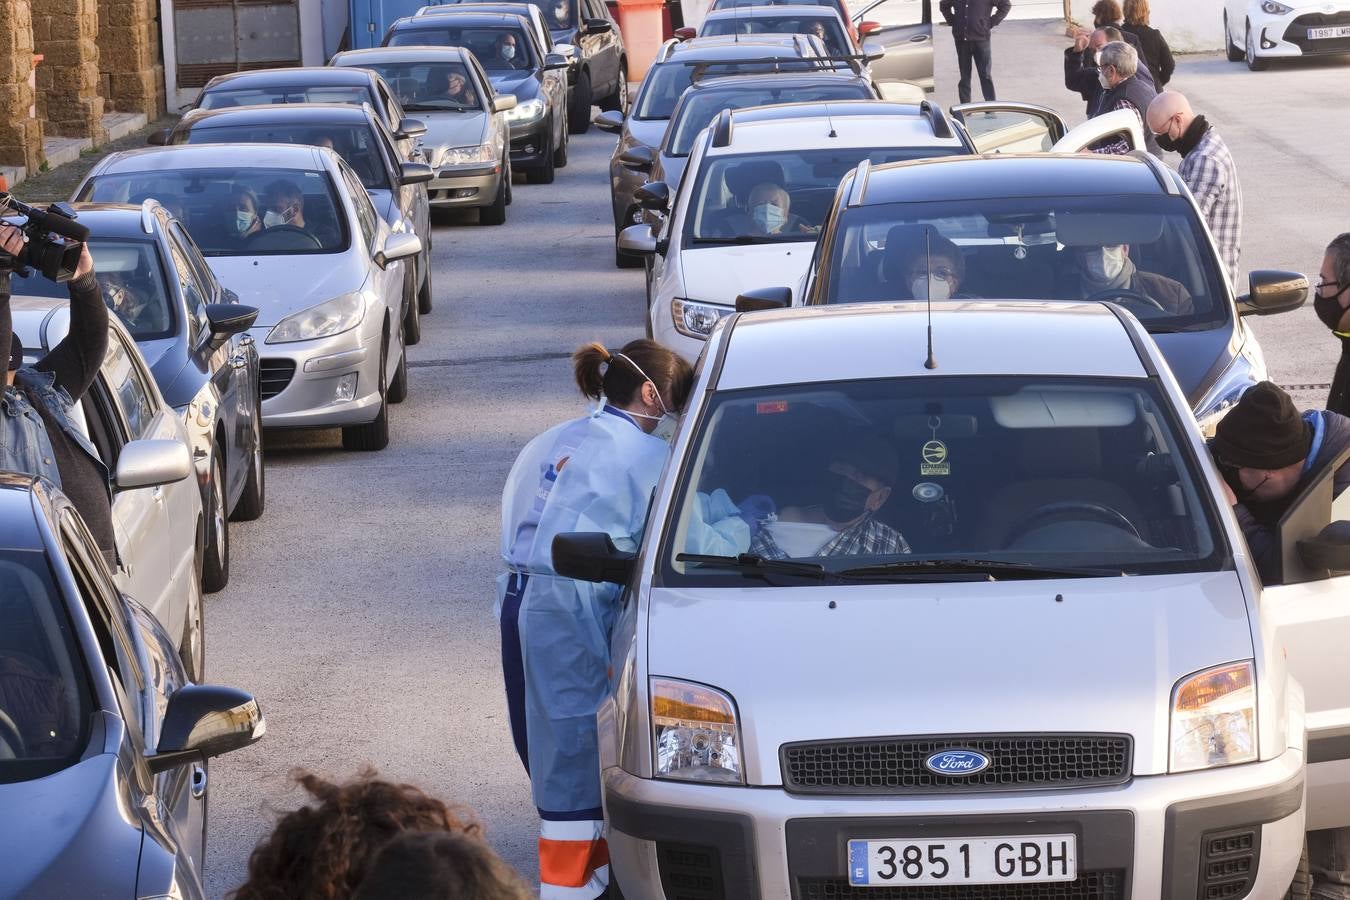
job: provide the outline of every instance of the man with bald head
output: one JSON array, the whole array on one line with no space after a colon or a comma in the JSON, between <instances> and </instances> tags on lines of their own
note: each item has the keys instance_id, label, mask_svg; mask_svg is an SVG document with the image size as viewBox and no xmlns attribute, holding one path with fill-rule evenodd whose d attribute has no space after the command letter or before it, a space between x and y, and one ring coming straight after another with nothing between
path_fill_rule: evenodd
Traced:
<instances>
[{"instance_id":1,"label":"man with bald head","mask_svg":"<svg viewBox=\"0 0 1350 900\"><path fill-rule=\"evenodd\" d=\"M1124 41L1139 50L1136 37L1112 25L1105 25L1093 31L1079 30L1076 36L1074 46L1065 49L1065 87L1076 92L1087 102L1087 114L1090 118L1100 113L1100 107L1105 91L1099 80L1100 52L1105 45L1113 41ZM1156 79L1144 60L1140 58L1137 64L1136 78L1143 83L1156 86Z\"/></svg>"},{"instance_id":2,"label":"man with bald head","mask_svg":"<svg viewBox=\"0 0 1350 900\"><path fill-rule=\"evenodd\" d=\"M1203 115L1195 114L1187 98L1178 91L1164 91L1151 101L1146 112L1146 126L1163 150L1179 152L1183 158L1178 171L1190 189L1216 240L1225 266L1235 287L1239 286L1239 263L1242 213L1242 195L1235 165L1227 145Z\"/></svg>"}]
</instances>

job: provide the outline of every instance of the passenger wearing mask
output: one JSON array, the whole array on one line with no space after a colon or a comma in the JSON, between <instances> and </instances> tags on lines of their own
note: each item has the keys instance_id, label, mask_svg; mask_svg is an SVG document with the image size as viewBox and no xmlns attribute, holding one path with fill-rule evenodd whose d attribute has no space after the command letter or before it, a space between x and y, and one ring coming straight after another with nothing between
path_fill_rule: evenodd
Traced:
<instances>
[{"instance_id":1,"label":"passenger wearing mask","mask_svg":"<svg viewBox=\"0 0 1350 900\"><path fill-rule=\"evenodd\" d=\"M1186 97L1178 92L1165 90L1149 104L1146 113L1147 133L1153 134L1162 150L1179 152L1183 158L1179 172L1194 196L1198 207L1218 243L1221 257L1234 286L1240 283L1239 264L1243 201L1240 182L1232 156L1224 140L1203 116L1194 113Z\"/></svg>"},{"instance_id":2,"label":"passenger wearing mask","mask_svg":"<svg viewBox=\"0 0 1350 900\"><path fill-rule=\"evenodd\" d=\"M494 49L495 56L501 67L510 68L521 68L524 64L519 51L516 35L509 31L498 36L495 42Z\"/></svg>"},{"instance_id":3,"label":"passenger wearing mask","mask_svg":"<svg viewBox=\"0 0 1350 900\"><path fill-rule=\"evenodd\" d=\"M539 845L540 900L575 900L606 895L609 859L604 839L595 715L608 690L610 632L617 612L618 586L574 581L555 574L552 555L553 537L564 532L606 532L618 547L634 550L640 541L651 496L669 453L668 441L692 387L693 370L680 356L653 341L637 340L615 353L593 343L574 353L574 376L583 395L598 402L595 411L551 428L528 443L514 462L503 491L501 553L507 570L499 577L497 607L501 627L502 661L512 736L531 780L533 798L542 823Z\"/></svg>"},{"instance_id":4,"label":"passenger wearing mask","mask_svg":"<svg viewBox=\"0 0 1350 900\"><path fill-rule=\"evenodd\" d=\"M785 189L777 184L767 182L756 185L751 191L747 203L750 224L743 231L748 234L765 235L812 233L817 230L805 220L791 213L791 196Z\"/></svg>"},{"instance_id":5,"label":"passenger wearing mask","mask_svg":"<svg viewBox=\"0 0 1350 900\"><path fill-rule=\"evenodd\" d=\"M1314 293L1314 309L1319 319L1341 343L1341 355L1331 387L1327 403L1327 410L1350 417L1350 231L1337 236L1326 249L1320 272L1320 278Z\"/></svg>"},{"instance_id":6,"label":"passenger wearing mask","mask_svg":"<svg viewBox=\"0 0 1350 900\"><path fill-rule=\"evenodd\" d=\"M1104 91L1093 117L1124 109L1132 110L1139 119L1148 152L1160 157L1161 150L1152 131L1144 124L1146 111L1157 94L1152 85L1141 80L1137 75L1139 57L1134 48L1123 42L1113 41L1102 47L1098 59L1098 76L1100 85ZM1110 154L1126 154L1132 149L1124 138L1116 138L1092 147L1094 152Z\"/></svg>"},{"instance_id":7,"label":"passenger wearing mask","mask_svg":"<svg viewBox=\"0 0 1350 900\"><path fill-rule=\"evenodd\" d=\"M1137 48L1140 52L1141 57L1155 77L1155 87L1160 90L1170 81L1175 69L1175 62L1168 43L1158 30L1150 26L1150 10L1148 0L1125 0L1124 7L1125 23L1120 26L1123 33L1134 35L1138 40Z\"/></svg>"},{"instance_id":8,"label":"passenger wearing mask","mask_svg":"<svg viewBox=\"0 0 1350 900\"><path fill-rule=\"evenodd\" d=\"M1099 75L1099 58L1102 47L1113 41L1124 41L1129 43L1132 36L1111 24L1092 31L1079 30L1074 45L1065 49L1065 87L1078 93L1087 103L1086 111L1089 118L1096 115L1106 92L1101 83ZM1139 58L1135 77L1150 84L1155 84L1155 77L1144 60Z\"/></svg>"},{"instance_id":9,"label":"passenger wearing mask","mask_svg":"<svg viewBox=\"0 0 1350 900\"><path fill-rule=\"evenodd\" d=\"M1137 298L1140 304L1154 306L1170 315L1190 315L1194 310L1192 297L1182 284L1165 276L1138 269L1130 258L1128 244L1106 246L1076 246L1071 248L1076 264L1077 296L1102 300L1119 299L1128 303L1132 296Z\"/></svg>"},{"instance_id":10,"label":"passenger wearing mask","mask_svg":"<svg viewBox=\"0 0 1350 900\"><path fill-rule=\"evenodd\" d=\"M1262 382L1248 389L1228 414L1219 423L1209 449L1224 478L1226 493L1264 583L1277 583L1281 560L1276 528L1293 499L1350 446L1350 419L1331 411L1308 411L1300 414L1288 394L1271 382ZM1333 496L1338 496L1350 486L1350 463L1345 463L1334 475Z\"/></svg>"},{"instance_id":11,"label":"passenger wearing mask","mask_svg":"<svg viewBox=\"0 0 1350 900\"><path fill-rule=\"evenodd\" d=\"M257 198L252 190L244 185L233 189L228 197L224 214L227 231L241 243L251 236L263 230L262 222L259 215Z\"/></svg>"}]
</instances>

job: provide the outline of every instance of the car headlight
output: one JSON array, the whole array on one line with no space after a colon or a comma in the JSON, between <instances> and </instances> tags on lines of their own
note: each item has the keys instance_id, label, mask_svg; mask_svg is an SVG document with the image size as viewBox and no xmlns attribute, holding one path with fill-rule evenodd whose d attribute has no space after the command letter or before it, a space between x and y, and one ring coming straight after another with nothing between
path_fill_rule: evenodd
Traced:
<instances>
[{"instance_id":1,"label":"car headlight","mask_svg":"<svg viewBox=\"0 0 1350 900\"><path fill-rule=\"evenodd\" d=\"M1268 376L1260 349L1244 347L1243 351L1237 356L1195 407L1195 416L1206 440L1214 436L1217 425L1238 401L1246 390ZM1249 339L1248 346L1254 342Z\"/></svg>"},{"instance_id":2,"label":"car headlight","mask_svg":"<svg viewBox=\"0 0 1350 900\"><path fill-rule=\"evenodd\" d=\"M726 784L744 784L740 735L734 703L728 695L714 688L694 683L664 678L652 678L650 682L654 756L654 773L656 777Z\"/></svg>"},{"instance_id":3,"label":"car headlight","mask_svg":"<svg viewBox=\"0 0 1350 900\"><path fill-rule=\"evenodd\" d=\"M1172 695L1170 773L1177 773L1248 762L1257 759L1256 704L1254 665L1251 661L1220 666L1197 673L1178 682Z\"/></svg>"},{"instance_id":4,"label":"car headlight","mask_svg":"<svg viewBox=\"0 0 1350 900\"><path fill-rule=\"evenodd\" d=\"M348 293L285 317L272 329L265 340L266 344L273 344L306 340L332 336L354 328L362 322L365 309L365 299L361 293Z\"/></svg>"},{"instance_id":5,"label":"car headlight","mask_svg":"<svg viewBox=\"0 0 1350 900\"><path fill-rule=\"evenodd\" d=\"M444 148L438 165L445 166L491 163L497 161L498 153L496 146L491 142L486 142L479 145L463 147Z\"/></svg>"},{"instance_id":6,"label":"car headlight","mask_svg":"<svg viewBox=\"0 0 1350 900\"><path fill-rule=\"evenodd\" d=\"M700 340L706 340L717 323L721 318L732 313L733 309L729 307L676 298L672 304L672 316L676 330L683 335Z\"/></svg>"},{"instance_id":7,"label":"car headlight","mask_svg":"<svg viewBox=\"0 0 1350 900\"><path fill-rule=\"evenodd\" d=\"M1263 0L1261 7L1262 11L1271 15L1283 15L1292 11L1292 7L1286 5L1275 0Z\"/></svg>"},{"instance_id":8,"label":"car headlight","mask_svg":"<svg viewBox=\"0 0 1350 900\"><path fill-rule=\"evenodd\" d=\"M538 98L534 98L520 103L515 107L505 112L506 120L511 123L517 123L532 122L543 117L546 109L544 101Z\"/></svg>"}]
</instances>

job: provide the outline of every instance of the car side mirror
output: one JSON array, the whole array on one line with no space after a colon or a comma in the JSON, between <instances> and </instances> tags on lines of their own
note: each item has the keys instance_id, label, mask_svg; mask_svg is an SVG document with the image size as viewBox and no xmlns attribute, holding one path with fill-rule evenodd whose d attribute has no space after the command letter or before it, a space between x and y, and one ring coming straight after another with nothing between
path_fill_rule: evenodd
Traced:
<instances>
[{"instance_id":1,"label":"car side mirror","mask_svg":"<svg viewBox=\"0 0 1350 900\"><path fill-rule=\"evenodd\" d=\"M684 26L673 30L673 37L681 41L685 41L695 38L697 33L696 28L689 26Z\"/></svg>"},{"instance_id":2,"label":"car side mirror","mask_svg":"<svg viewBox=\"0 0 1350 900\"><path fill-rule=\"evenodd\" d=\"M1297 309L1305 303L1309 292L1309 282L1306 276L1299 273L1275 270L1254 270L1249 275L1249 292L1238 298L1240 315L1271 315Z\"/></svg>"},{"instance_id":3,"label":"car side mirror","mask_svg":"<svg viewBox=\"0 0 1350 900\"><path fill-rule=\"evenodd\" d=\"M857 32L860 38L865 37L878 32L882 29L881 23L874 21L863 21L857 25Z\"/></svg>"},{"instance_id":4,"label":"car side mirror","mask_svg":"<svg viewBox=\"0 0 1350 900\"><path fill-rule=\"evenodd\" d=\"M518 104L518 100L515 94L508 94L495 95L492 102L492 108L494 112L504 112L515 108Z\"/></svg>"},{"instance_id":5,"label":"car side mirror","mask_svg":"<svg viewBox=\"0 0 1350 900\"><path fill-rule=\"evenodd\" d=\"M1297 548L1303 564L1310 569L1328 571L1334 575L1350 572L1350 521L1331 522L1317 536L1297 541Z\"/></svg>"},{"instance_id":6,"label":"car side mirror","mask_svg":"<svg viewBox=\"0 0 1350 900\"><path fill-rule=\"evenodd\" d=\"M402 118L399 123L398 130L394 135L398 140L418 137L426 134L427 130L425 123L420 120L412 118Z\"/></svg>"},{"instance_id":7,"label":"car side mirror","mask_svg":"<svg viewBox=\"0 0 1350 900\"><path fill-rule=\"evenodd\" d=\"M146 144L154 146L165 146L169 144L170 139L172 132L172 128L163 128L151 132L147 135Z\"/></svg>"},{"instance_id":8,"label":"car side mirror","mask_svg":"<svg viewBox=\"0 0 1350 900\"><path fill-rule=\"evenodd\" d=\"M382 269L386 269L390 263L417 255L422 251L422 242L416 234L409 232L398 232L389 235L382 250L376 252L374 259L375 263Z\"/></svg>"},{"instance_id":9,"label":"car side mirror","mask_svg":"<svg viewBox=\"0 0 1350 900\"><path fill-rule=\"evenodd\" d=\"M617 245L620 250L633 255L644 256L655 254L657 250L657 242L650 225L646 223L639 223L624 228L618 236Z\"/></svg>"},{"instance_id":10,"label":"car side mirror","mask_svg":"<svg viewBox=\"0 0 1350 900\"><path fill-rule=\"evenodd\" d=\"M886 53L886 48L880 43L873 41L867 41L862 43L862 50L865 61L872 62L879 60L885 57Z\"/></svg>"},{"instance_id":11,"label":"car side mirror","mask_svg":"<svg viewBox=\"0 0 1350 900\"><path fill-rule=\"evenodd\" d=\"M552 52L559 54L569 59L569 61L573 60L576 55L576 48L573 44L567 43L553 43Z\"/></svg>"},{"instance_id":12,"label":"car side mirror","mask_svg":"<svg viewBox=\"0 0 1350 900\"><path fill-rule=\"evenodd\" d=\"M434 171L430 165L424 163L410 162L405 162L400 165L399 183L405 186L425 183L431 181L435 176Z\"/></svg>"},{"instance_id":13,"label":"car side mirror","mask_svg":"<svg viewBox=\"0 0 1350 900\"><path fill-rule=\"evenodd\" d=\"M608 534L601 532L560 533L554 537L552 544L552 557L554 570L558 575L580 581L625 585L630 581L634 570L636 553L618 550Z\"/></svg>"},{"instance_id":14,"label":"car side mirror","mask_svg":"<svg viewBox=\"0 0 1350 900\"><path fill-rule=\"evenodd\" d=\"M549 53L545 56L543 69L548 70L553 70L566 69L570 64L567 58L561 54L557 53Z\"/></svg>"},{"instance_id":15,"label":"car side mirror","mask_svg":"<svg viewBox=\"0 0 1350 900\"><path fill-rule=\"evenodd\" d=\"M145 759L152 773L158 774L189 763L198 762L249 746L263 737L266 729L265 719L256 701L250 694L234 688L212 685L187 684L175 691L168 699L156 752Z\"/></svg>"},{"instance_id":16,"label":"car side mirror","mask_svg":"<svg viewBox=\"0 0 1350 900\"><path fill-rule=\"evenodd\" d=\"M193 471L192 461L187 445L181 441L164 439L142 439L128 442L122 448L118 456L114 480L114 490L118 492L175 483L187 478Z\"/></svg>"},{"instance_id":17,"label":"car side mirror","mask_svg":"<svg viewBox=\"0 0 1350 900\"><path fill-rule=\"evenodd\" d=\"M647 182L636 189L633 196L635 201L644 209L653 210L663 213L667 212L669 208L670 192L669 186L662 182Z\"/></svg>"},{"instance_id":18,"label":"car side mirror","mask_svg":"<svg viewBox=\"0 0 1350 900\"><path fill-rule=\"evenodd\" d=\"M613 24L606 19L600 18L593 18L585 20L584 33L588 35L599 35L609 33L613 30Z\"/></svg>"},{"instance_id":19,"label":"car side mirror","mask_svg":"<svg viewBox=\"0 0 1350 900\"><path fill-rule=\"evenodd\" d=\"M234 303L214 303L206 305L205 312L210 327L209 346L212 352L220 348L233 336L244 332L251 328L259 314L259 309Z\"/></svg>"},{"instance_id":20,"label":"car side mirror","mask_svg":"<svg viewBox=\"0 0 1350 900\"><path fill-rule=\"evenodd\" d=\"M644 146L636 146L625 150L620 156L620 163L630 169L642 172L650 172L654 166L655 155L651 147Z\"/></svg>"},{"instance_id":21,"label":"car side mirror","mask_svg":"<svg viewBox=\"0 0 1350 900\"><path fill-rule=\"evenodd\" d=\"M609 133L618 134L622 132L624 121L622 112L615 110L607 110L599 113L593 121L594 126L601 131Z\"/></svg>"},{"instance_id":22,"label":"car side mirror","mask_svg":"<svg viewBox=\"0 0 1350 900\"><path fill-rule=\"evenodd\" d=\"M792 301L792 290L788 287L770 287L748 291L737 296L735 302L735 309L739 312L752 312L766 310L786 308L790 306Z\"/></svg>"}]
</instances>

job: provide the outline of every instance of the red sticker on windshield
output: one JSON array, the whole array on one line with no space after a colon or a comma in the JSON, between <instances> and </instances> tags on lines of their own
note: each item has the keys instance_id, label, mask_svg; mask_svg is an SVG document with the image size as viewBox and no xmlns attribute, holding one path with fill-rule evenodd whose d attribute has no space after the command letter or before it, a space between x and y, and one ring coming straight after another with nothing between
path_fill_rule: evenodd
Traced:
<instances>
[{"instance_id":1,"label":"red sticker on windshield","mask_svg":"<svg viewBox=\"0 0 1350 900\"><path fill-rule=\"evenodd\" d=\"M787 412L789 408L789 401L780 400L778 401L770 401L758 402L756 408L757 414L775 414Z\"/></svg>"}]
</instances>

